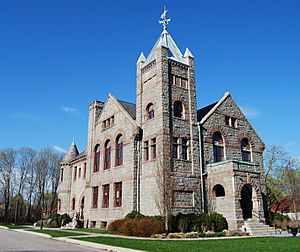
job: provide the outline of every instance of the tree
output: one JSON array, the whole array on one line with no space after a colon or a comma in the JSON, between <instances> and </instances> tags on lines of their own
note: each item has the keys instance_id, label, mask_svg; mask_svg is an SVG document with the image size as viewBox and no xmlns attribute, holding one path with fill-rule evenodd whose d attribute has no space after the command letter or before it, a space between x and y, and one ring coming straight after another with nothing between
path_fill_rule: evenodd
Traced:
<instances>
[{"instance_id":1,"label":"tree","mask_svg":"<svg viewBox=\"0 0 300 252\"><path fill-rule=\"evenodd\" d=\"M172 209L174 204L174 200L176 197L175 192L176 194L174 183L174 179L172 178L171 169L168 167L163 167L163 166L162 162L158 161L157 163L156 180L158 187L158 194L155 201L161 216L163 216L165 224L165 228L167 231L170 229L169 225L172 215Z\"/></svg>"},{"instance_id":2,"label":"tree","mask_svg":"<svg viewBox=\"0 0 300 252\"><path fill-rule=\"evenodd\" d=\"M23 147L16 152L17 160L17 180L16 178L17 187L16 198L15 213L14 220L16 224L19 220L20 211L22 211L22 208L20 209L20 204L23 203L24 199L24 190L26 187L26 183L28 179L29 175L33 175L34 174L30 174L32 170L33 165L34 167L36 153L35 151L29 148L25 147ZM22 207L24 204L21 205Z\"/></svg>"},{"instance_id":3,"label":"tree","mask_svg":"<svg viewBox=\"0 0 300 252\"><path fill-rule=\"evenodd\" d=\"M295 200L299 197L300 185L300 163L299 159L295 159L290 157L287 152L283 148L279 146L274 145L267 149L265 157L265 172L268 204L269 208L269 212L271 212L271 207L277 206L278 209L281 200L285 197L289 196L293 199L294 211L295 213L297 209ZM276 207L274 210L276 213Z\"/></svg>"},{"instance_id":4,"label":"tree","mask_svg":"<svg viewBox=\"0 0 300 252\"><path fill-rule=\"evenodd\" d=\"M16 153L13 149L9 148L5 149L0 152L0 182L1 190L3 193L4 207L5 205L4 214L4 220L8 222L9 216L10 202L12 197L13 191L13 184L12 182L15 177L16 157Z\"/></svg>"}]
</instances>

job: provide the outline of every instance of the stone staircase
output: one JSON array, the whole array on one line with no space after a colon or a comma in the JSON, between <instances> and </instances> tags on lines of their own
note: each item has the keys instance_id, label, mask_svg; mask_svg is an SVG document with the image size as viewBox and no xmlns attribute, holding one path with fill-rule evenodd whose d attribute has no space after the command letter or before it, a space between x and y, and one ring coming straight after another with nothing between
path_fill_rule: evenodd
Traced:
<instances>
[{"instance_id":1,"label":"stone staircase","mask_svg":"<svg viewBox=\"0 0 300 252\"><path fill-rule=\"evenodd\" d=\"M247 232L252 236L278 236L287 235L287 233L285 230L284 232L278 229L277 228L276 232L274 227L271 227L261 222L260 223L258 219L254 219L252 218L244 221L244 225L242 226L242 230Z\"/></svg>"}]
</instances>

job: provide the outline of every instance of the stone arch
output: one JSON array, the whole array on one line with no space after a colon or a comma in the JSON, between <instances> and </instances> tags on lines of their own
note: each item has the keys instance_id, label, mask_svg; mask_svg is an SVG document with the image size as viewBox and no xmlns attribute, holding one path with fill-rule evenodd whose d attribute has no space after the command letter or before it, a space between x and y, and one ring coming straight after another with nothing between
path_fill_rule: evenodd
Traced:
<instances>
[{"instance_id":1,"label":"stone arch","mask_svg":"<svg viewBox=\"0 0 300 252\"><path fill-rule=\"evenodd\" d=\"M261 207L263 203L262 200L261 191L259 187L255 182L253 179L249 178L249 175L247 175L247 179L246 180L244 179L239 183L236 189L236 198L239 202L240 206L239 207L243 213L242 205L244 204L243 199L242 191L244 186L250 186L252 190L251 191L252 195L251 196L251 204L252 209L251 216L253 218L260 219L261 215Z\"/></svg>"},{"instance_id":2,"label":"stone arch","mask_svg":"<svg viewBox=\"0 0 300 252\"><path fill-rule=\"evenodd\" d=\"M227 143L226 138L227 138L227 134L225 130L224 131L223 127L217 126L215 126L213 127L209 129L208 129L207 133L207 137L210 143L213 143L212 138L213 134L218 131L220 132L223 138L224 145L228 144Z\"/></svg>"},{"instance_id":3,"label":"stone arch","mask_svg":"<svg viewBox=\"0 0 300 252\"><path fill-rule=\"evenodd\" d=\"M212 191L213 189L213 196L217 198L218 197L225 197L226 195L224 186L220 184L216 184L213 188Z\"/></svg>"},{"instance_id":4,"label":"stone arch","mask_svg":"<svg viewBox=\"0 0 300 252\"><path fill-rule=\"evenodd\" d=\"M110 138L113 139L114 145L116 142L116 140L119 135L122 135L123 139L123 143L125 143L126 139L127 141L126 135L124 130L120 128L121 129L117 129L114 134L114 138Z\"/></svg>"}]
</instances>

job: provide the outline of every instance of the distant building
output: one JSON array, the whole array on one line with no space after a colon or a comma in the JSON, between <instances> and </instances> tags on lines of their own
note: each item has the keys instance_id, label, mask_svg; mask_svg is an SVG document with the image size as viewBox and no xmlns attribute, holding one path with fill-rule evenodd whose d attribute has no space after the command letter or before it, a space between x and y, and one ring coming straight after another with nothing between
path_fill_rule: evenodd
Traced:
<instances>
[{"instance_id":1,"label":"distant building","mask_svg":"<svg viewBox=\"0 0 300 252\"><path fill-rule=\"evenodd\" d=\"M164 12L162 21L164 29L148 56L141 53L136 65L136 104L119 100L110 94L106 102L92 101L89 108L87 149L79 154L74 141L61 163L61 180L59 188L58 213L78 214L88 227L105 227L112 220L123 217L132 210L136 210L146 215L160 215L162 192L161 191L160 178L163 170L167 170L172 192L172 211L175 215L180 212L191 213L205 211L222 213L227 219L231 230L243 225L245 219L251 218L264 222L264 207L265 181L263 169L263 158L264 144L230 95L226 93L219 101L197 110L196 97L196 84L194 74L194 57L188 48L183 55L166 29L167 20Z\"/></svg>"}]
</instances>

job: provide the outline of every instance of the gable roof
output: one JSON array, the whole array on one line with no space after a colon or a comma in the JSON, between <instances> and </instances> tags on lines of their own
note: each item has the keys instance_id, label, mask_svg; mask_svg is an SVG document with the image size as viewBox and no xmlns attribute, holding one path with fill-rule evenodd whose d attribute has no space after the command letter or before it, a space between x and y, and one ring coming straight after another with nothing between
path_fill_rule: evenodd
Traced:
<instances>
[{"instance_id":1,"label":"gable roof","mask_svg":"<svg viewBox=\"0 0 300 252\"><path fill-rule=\"evenodd\" d=\"M217 102L207 106L208 108L206 110L205 116L204 114L203 117L199 120L202 125L215 111L223 102L226 98L230 96L230 93L228 92L226 92L222 98ZM197 117L198 115L198 110L197 112ZM204 109L207 107L202 108Z\"/></svg>"},{"instance_id":2,"label":"gable roof","mask_svg":"<svg viewBox=\"0 0 300 252\"><path fill-rule=\"evenodd\" d=\"M117 100L120 104L127 112L135 121L136 118L136 105L133 103L128 102L120 100Z\"/></svg>"},{"instance_id":3,"label":"gable roof","mask_svg":"<svg viewBox=\"0 0 300 252\"><path fill-rule=\"evenodd\" d=\"M197 120L198 122L202 120L202 118L206 116L206 114L219 102L214 102L216 103L213 103L202 108L198 110L197 111Z\"/></svg>"}]
</instances>

